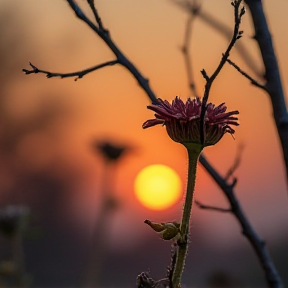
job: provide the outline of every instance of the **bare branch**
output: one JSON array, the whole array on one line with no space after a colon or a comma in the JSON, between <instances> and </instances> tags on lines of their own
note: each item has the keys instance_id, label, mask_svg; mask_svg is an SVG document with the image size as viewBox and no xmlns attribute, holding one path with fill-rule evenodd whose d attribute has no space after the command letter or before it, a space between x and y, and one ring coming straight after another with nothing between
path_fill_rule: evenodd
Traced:
<instances>
[{"instance_id":1,"label":"bare branch","mask_svg":"<svg viewBox=\"0 0 288 288\"><path fill-rule=\"evenodd\" d=\"M271 36L267 23L261 0L245 0L246 3L250 10L255 30L255 39L259 46L261 53L266 72L265 74L266 82L265 86L270 98L273 110L273 116L280 140L282 148L285 163L287 183L288 185L288 121L287 104L285 101L285 97L283 89L277 60L275 53Z\"/></svg>"},{"instance_id":2,"label":"bare branch","mask_svg":"<svg viewBox=\"0 0 288 288\"><path fill-rule=\"evenodd\" d=\"M231 209L227 208L222 208L213 206L205 205L200 202L196 200L194 201L197 206L202 209L212 210L220 212L226 212L224 213L228 212L230 213L232 212Z\"/></svg>"},{"instance_id":3,"label":"bare branch","mask_svg":"<svg viewBox=\"0 0 288 288\"><path fill-rule=\"evenodd\" d=\"M195 1L193 1L193 14L190 15L186 23L183 45L181 50L183 54L186 68L189 86L190 89L192 93L195 97L199 97L197 92L196 85L193 73L191 56L190 51L190 47L192 32L192 25L195 19L195 16L199 14L198 13L200 9L200 5Z\"/></svg>"},{"instance_id":4,"label":"bare branch","mask_svg":"<svg viewBox=\"0 0 288 288\"><path fill-rule=\"evenodd\" d=\"M183 46L181 50L183 54L185 62L187 74L189 85L189 87L192 93L195 97L199 97L197 93L194 77L192 71L193 71L191 66L191 56L189 52L190 44L189 46L190 41L191 31L191 27L193 22L193 18L191 17L189 17L187 21L186 26L185 37Z\"/></svg>"},{"instance_id":5,"label":"bare branch","mask_svg":"<svg viewBox=\"0 0 288 288\"><path fill-rule=\"evenodd\" d=\"M202 152L200 156L199 161L210 175L215 181L224 193L231 206L231 211L239 222L242 229L243 234L251 244L255 251L257 255L263 269L265 273L266 279L268 283L271 288L280 288L284 286L280 277L275 267L271 257L267 249L264 241L258 236L256 232L253 228L241 207L240 203L234 193L233 184L229 184L215 169L206 159Z\"/></svg>"},{"instance_id":6,"label":"bare branch","mask_svg":"<svg viewBox=\"0 0 288 288\"><path fill-rule=\"evenodd\" d=\"M227 172L226 177L225 175L225 180L228 181L229 179L234 173L239 166L240 166L242 153L244 149L244 144L240 144L238 147L238 150L236 154L236 157L232 165Z\"/></svg>"},{"instance_id":7,"label":"bare branch","mask_svg":"<svg viewBox=\"0 0 288 288\"><path fill-rule=\"evenodd\" d=\"M214 29L227 39L230 40L233 33L233 29L232 29L220 20L214 17L215 16L202 9L197 9L197 4L191 1L183 0L170 0L175 4L191 15L197 15L197 18L201 20L210 27ZM235 50L237 50L244 62L259 79L263 79L263 72L254 64L256 63L253 58L249 51L242 42L238 42L235 46Z\"/></svg>"},{"instance_id":8,"label":"bare branch","mask_svg":"<svg viewBox=\"0 0 288 288\"><path fill-rule=\"evenodd\" d=\"M95 5L94 0L87 0L88 3L94 15L94 16L99 28L99 30L104 31L102 32L107 33L107 31L104 27L101 19L99 15Z\"/></svg>"},{"instance_id":9,"label":"bare branch","mask_svg":"<svg viewBox=\"0 0 288 288\"><path fill-rule=\"evenodd\" d=\"M40 69L36 67L36 66L29 62L29 64L32 68L32 70L22 69L23 72L28 75L29 74L34 74L41 73L46 74L46 78L60 77L61 78L76 77L75 80L76 82L79 78L80 79L87 74L91 72L107 66L112 66L119 63L118 60L112 60L114 61L109 61L92 67L87 69L75 72L67 73L56 73Z\"/></svg>"},{"instance_id":10,"label":"bare branch","mask_svg":"<svg viewBox=\"0 0 288 288\"><path fill-rule=\"evenodd\" d=\"M66 0L74 12L76 16L84 22L103 40L113 53L116 57L118 63L126 68L134 77L138 83L140 87L144 90L149 98L153 104L157 104L158 102L156 97L154 93L149 84L149 80L143 76L140 72L135 66L123 53L114 42L111 37L108 30L104 29L100 18L95 7L94 16L98 18L96 20L99 27L96 26L84 13L75 1L76 0ZM29 70L23 69L26 74L36 73L34 72L29 72ZM52 72L42 70L47 75ZM92 4L94 7L94 3L92 0ZM58 74L60 73L55 73Z\"/></svg>"},{"instance_id":11,"label":"bare branch","mask_svg":"<svg viewBox=\"0 0 288 288\"><path fill-rule=\"evenodd\" d=\"M277 271L266 247L263 240L256 234L245 215L233 191L238 179L234 178L231 183L226 182L233 174L240 164L241 154L244 145L240 146L233 165L228 171L226 177L222 178L219 173L215 170L205 157L203 153L200 156L199 160L206 170L220 187L230 203L231 208L227 209L205 205L196 200L195 202L200 208L223 212L230 212L236 217L242 227L243 233L251 244L257 255L264 270L267 281L270 287L281 287L282 283ZM187 70L188 75L192 75L192 69L189 57L183 53L185 58L186 68L189 67ZM210 81L211 80L204 69L201 72L206 81ZM186 32L192 29L187 25L191 25L188 20L186 28ZM203 11L199 10L197 15L203 15ZM185 34L185 39L189 39L189 35ZM192 15L194 15L194 10L190 10ZM188 76L189 84L194 82L190 82L190 76ZM232 33L228 32L229 38ZM226 61L229 61L228 56ZM189 85L191 90L191 85Z\"/></svg>"},{"instance_id":12,"label":"bare branch","mask_svg":"<svg viewBox=\"0 0 288 288\"><path fill-rule=\"evenodd\" d=\"M245 72L236 64L228 58L227 61L231 66L232 66L240 73L249 80L250 80L251 84L266 91L267 91L266 86L261 84L258 82Z\"/></svg>"},{"instance_id":13,"label":"bare branch","mask_svg":"<svg viewBox=\"0 0 288 288\"><path fill-rule=\"evenodd\" d=\"M138 83L145 91L152 102L152 103L157 104L158 102L156 97L149 84L149 80L143 77L139 71L127 57L123 53L117 46L113 41L110 35L108 30L102 30L95 26L83 12L74 0L66 0L75 13L77 17L86 23L93 31L97 33L99 37L103 40L114 54L121 65L128 69L130 73L134 76Z\"/></svg>"},{"instance_id":14,"label":"bare branch","mask_svg":"<svg viewBox=\"0 0 288 288\"><path fill-rule=\"evenodd\" d=\"M213 82L218 75L222 69L228 58L231 50L235 44L237 40L241 38L242 36L243 31L239 31L240 23L241 23L241 19L245 12L245 8L243 6L240 10L240 7L242 0L235 0L231 3L234 8L234 30L232 38L225 52L222 56L222 58L218 66L210 77L205 72L205 76L202 71L202 73L206 81L205 89L203 98L202 102L202 106L200 120L200 127L202 127L200 135L201 139L201 143L205 143L204 134L205 136L204 129L204 118L206 110L206 106L208 99L211 87ZM201 70L204 71L206 70Z\"/></svg>"}]
</instances>

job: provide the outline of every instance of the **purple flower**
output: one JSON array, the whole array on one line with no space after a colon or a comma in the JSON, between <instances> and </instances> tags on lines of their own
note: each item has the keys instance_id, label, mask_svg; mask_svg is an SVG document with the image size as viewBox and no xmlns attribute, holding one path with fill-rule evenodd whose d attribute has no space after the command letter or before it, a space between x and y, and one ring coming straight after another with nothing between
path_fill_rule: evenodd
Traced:
<instances>
[{"instance_id":1,"label":"purple flower","mask_svg":"<svg viewBox=\"0 0 288 288\"><path fill-rule=\"evenodd\" d=\"M158 104L149 105L147 108L155 112L155 119L147 120L143 125L144 129L160 124L166 126L167 132L171 139L182 144L189 143L196 143L201 144L200 139L200 133L201 129L200 124L200 119L202 104L202 102L199 97L193 98L195 99L188 98L185 104L177 95L171 104L166 100L158 99ZM226 133L234 134L235 130L229 125L239 125L237 117L234 116L240 113L237 111L226 112L227 108L224 103L217 106L211 103L206 105L206 110L204 120L204 138L205 136L204 146L208 146L216 144L223 136Z\"/></svg>"}]
</instances>

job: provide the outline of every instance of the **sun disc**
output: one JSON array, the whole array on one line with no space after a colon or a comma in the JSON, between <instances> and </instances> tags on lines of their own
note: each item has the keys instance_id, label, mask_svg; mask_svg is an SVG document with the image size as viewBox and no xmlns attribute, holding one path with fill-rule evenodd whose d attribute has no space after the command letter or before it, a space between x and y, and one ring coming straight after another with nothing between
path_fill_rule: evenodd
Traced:
<instances>
[{"instance_id":1,"label":"sun disc","mask_svg":"<svg viewBox=\"0 0 288 288\"><path fill-rule=\"evenodd\" d=\"M135 180L134 186L137 199L139 200L141 204L147 208L154 210L162 210L166 209L170 207L178 201L181 195L181 182L180 178L176 172L171 168L167 166L159 164L154 164L156 165L151 165L144 168L140 171Z\"/></svg>"}]
</instances>

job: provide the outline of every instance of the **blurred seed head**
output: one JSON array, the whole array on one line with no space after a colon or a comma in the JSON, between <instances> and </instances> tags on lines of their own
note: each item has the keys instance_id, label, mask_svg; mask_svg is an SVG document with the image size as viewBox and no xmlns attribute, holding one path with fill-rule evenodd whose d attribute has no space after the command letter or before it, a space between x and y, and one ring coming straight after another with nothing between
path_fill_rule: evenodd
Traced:
<instances>
[{"instance_id":1,"label":"blurred seed head","mask_svg":"<svg viewBox=\"0 0 288 288\"><path fill-rule=\"evenodd\" d=\"M28 207L20 205L19 206L9 205L5 207L0 209L0 233L1 233L6 236L12 236L26 228L28 220L30 214L30 210Z\"/></svg>"}]
</instances>

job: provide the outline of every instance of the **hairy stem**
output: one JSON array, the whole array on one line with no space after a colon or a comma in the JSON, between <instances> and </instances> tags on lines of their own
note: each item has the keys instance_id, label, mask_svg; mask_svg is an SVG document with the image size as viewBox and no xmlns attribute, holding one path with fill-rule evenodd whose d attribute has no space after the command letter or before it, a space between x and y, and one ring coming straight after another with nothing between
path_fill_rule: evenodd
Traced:
<instances>
[{"instance_id":1,"label":"hairy stem","mask_svg":"<svg viewBox=\"0 0 288 288\"><path fill-rule=\"evenodd\" d=\"M184 267L187 252L188 248L188 240L190 224L190 220L192 207L194 190L195 184L197 164L198 158L202 149L202 145L193 143L190 143L184 146L187 148L188 156L188 176L187 189L186 193L182 219L180 229L181 238L178 241L178 248L176 261L175 266L173 272L172 280L173 288L178 288L180 283L182 274Z\"/></svg>"}]
</instances>

